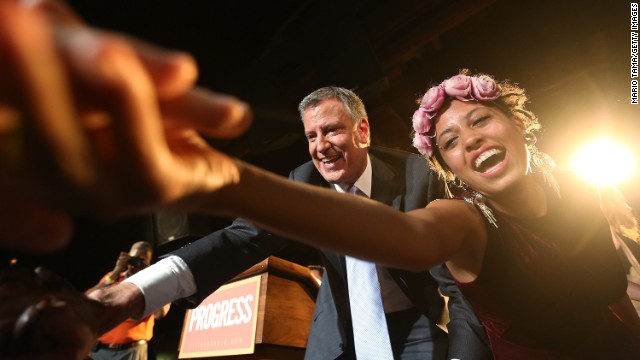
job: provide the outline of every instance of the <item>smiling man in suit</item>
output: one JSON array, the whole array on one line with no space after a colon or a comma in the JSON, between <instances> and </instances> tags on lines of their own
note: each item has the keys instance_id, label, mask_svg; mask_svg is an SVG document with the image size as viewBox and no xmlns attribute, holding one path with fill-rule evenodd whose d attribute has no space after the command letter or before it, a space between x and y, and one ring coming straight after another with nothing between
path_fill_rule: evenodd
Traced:
<instances>
[{"instance_id":1,"label":"smiling man in suit","mask_svg":"<svg viewBox=\"0 0 640 360\"><path fill-rule=\"evenodd\" d=\"M354 92L340 87L325 87L314 91L301 101L299 108L312 160L291 171L289 179L334 189L339 192L351 192L357 188L360 194L404 212L424 206L429 202L442 196L442 184L431 174L424 159L409 153L370 146L370 127L364 104ZM171 301L183 298L194 306L234 276L291 244L289 240L275 236L239 218L231 225L171 253L162 260L115 287L94 292L89 296L105 304L109 315L101 327L109 327L110 323L123 317L143 316ZM390 346L394 359L487 359L491 357L482 327L443 268L421 273L414 273L376 266L381 298ZM347 260L343 255L321 250L320 254L325 268L323 281L319 291L305 359L347 359L366 358L357 348L354 338L354 315L364 310L349 303L356 296L349 296L349 279L359 276L347 272ZM450 297L450 323L448 335L436 325L442 318L444 302L438 291L439 284L443 293ZM310 212L325 227L323 216L312 212L313 204L309 204Z\"/></svg>"}]
</instances>

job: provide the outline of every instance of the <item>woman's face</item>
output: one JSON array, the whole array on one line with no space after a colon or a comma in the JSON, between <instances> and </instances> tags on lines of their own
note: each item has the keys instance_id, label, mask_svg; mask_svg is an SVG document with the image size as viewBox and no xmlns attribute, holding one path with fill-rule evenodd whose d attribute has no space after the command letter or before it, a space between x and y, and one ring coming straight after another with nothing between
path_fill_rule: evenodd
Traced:
<instances>
[{"instance_id":1,"label":"woman's face","mask_svg":"<svg viewBox=\"0 0 640 360\"><path fill-rule=\"evenodd\" d=\"M436 142L442 157L452 172L473 189L489 197L507 190L525 176L528 170L528 157L523 138L524 126L520 121L509 118L502 112L495 108L486 106L480 103L471 101L467 102L452 100L435 119L436 133Z\"/></svg>"}]
</instances>

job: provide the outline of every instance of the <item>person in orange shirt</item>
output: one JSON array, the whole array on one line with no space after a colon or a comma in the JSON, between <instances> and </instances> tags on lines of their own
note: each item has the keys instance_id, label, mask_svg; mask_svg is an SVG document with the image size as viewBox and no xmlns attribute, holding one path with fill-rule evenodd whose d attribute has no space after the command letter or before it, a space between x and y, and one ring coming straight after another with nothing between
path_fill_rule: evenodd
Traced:
<instances>
[{"instance_id":1,"label":"person in orange shirt","mask_svg":"<svg viewBox=\"0 0 640 360\"><path fill-rule=\"evenodd\" d=\"M156 312L141 319L129 318L108 332L99 337L91 352L91 359L96 360L126 360L146 360L148 356L148 342L152 337L155 320L163 317L169 312L170 304L168 304ZM116 284L150 265L153 253L152 245L144 240L133 244L129 252L121 252L112 271L103 276L101 280L87 292Z\"/></svg>"}]
</instances>

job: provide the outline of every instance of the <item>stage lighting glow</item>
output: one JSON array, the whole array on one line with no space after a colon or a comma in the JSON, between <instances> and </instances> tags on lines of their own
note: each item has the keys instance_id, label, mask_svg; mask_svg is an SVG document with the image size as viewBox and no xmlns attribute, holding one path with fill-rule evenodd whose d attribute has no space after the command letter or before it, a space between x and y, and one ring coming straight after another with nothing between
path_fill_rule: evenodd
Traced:
<instances>
[{"instance_id":1,"label":"stage lighting glow","mask_svg":"<svg viewBox=\"0 0 640 360\"><path fill-rule=\"evenodd\" d=\"M609 139L599 139L585 145L577 151L572 160L572 167L575 172L588 181L597 185L615 185L629 178L633 173L635 164L635 160L631 152L623 146Z\"/></svg>"}]
</instances>

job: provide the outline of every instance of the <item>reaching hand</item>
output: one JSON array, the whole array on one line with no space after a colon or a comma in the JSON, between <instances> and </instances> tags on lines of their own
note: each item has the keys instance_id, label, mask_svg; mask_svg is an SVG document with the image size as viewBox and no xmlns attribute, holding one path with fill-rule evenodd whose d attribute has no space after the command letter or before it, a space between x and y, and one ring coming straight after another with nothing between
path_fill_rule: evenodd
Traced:
<instances>
[{"instance_id":1,"label":"reaching hand","mask_svg":"<svg viewBox=\"0 0 640 360\"><path fill-rule=\"evenodd\" d=\"M97 303L86 298L61 279L45 269L39 268L34 271L12 268L0 274L0 346L0 358L9 360L14 359L42 359L45 354L47 359L85 359L97 337L97 333L91 322L99 312Z\"/></svg>"},{"instance_id":2,"label":"reaching hand","mask_svg":"<svg viewBox=\"0 0 640 360\"><path fill-rule=\"evenodd\" d=\"M237 136L251 123L247 106L233 98L193 87L198 71L189 55L162 50L118 34L95 30L84 25L69 9L54 1L30 1L28 7L13 0L0 0L0 94L0 198L0 237L3 245L30 251L48 251L64 245L72 232L70 214L86 214L101 217L114 217L161 208L177 210L192 209L200 194L212 192L238 178L234 161L211 148L198 133L221 138ZM37 219L37 225L16 226L16 219ZM51 234L43 239L42 233Z\"/></svg>"}]
</instances>

